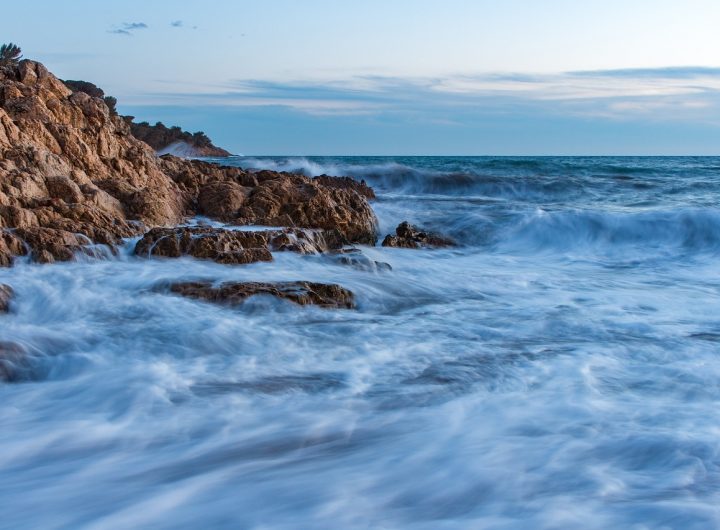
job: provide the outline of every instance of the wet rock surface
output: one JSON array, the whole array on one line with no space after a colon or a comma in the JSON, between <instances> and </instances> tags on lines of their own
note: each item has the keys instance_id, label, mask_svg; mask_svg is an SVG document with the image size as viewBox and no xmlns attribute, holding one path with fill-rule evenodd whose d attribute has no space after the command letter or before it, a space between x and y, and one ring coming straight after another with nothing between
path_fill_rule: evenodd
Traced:
<instances>
[{"instance_id":1,"label":"wet rock surface","mask_svg":"<svg viewBox=\"0 0 720 530\"><path fill-rule=\"evenodd\" d=\"M336 284L327 284L302 281L290 282L231 282L215 285L210 281L172 283L166 288L169 292L187 297L225 305L236 305L240 304L250 297L257 295L267 295L293 302L300 305L314 305L326 308L345 308L350 309L355 307L354 296L352 292Z\"/></svg>"},{"instance_id":2,"label":"wet rock surface","mask_svg":"<svg viewBox=\"0 0 720 530\"><path fill-rule=\"evenodd\" d=\"M392 267L389 263L373 260L362 253L359 249L353 248L349 249L342 249L330 252L327 258L338 265L350 267L359 270L369 272L382 272L391 271Z\"/></svg>"},{"instance_id":3,"label":"wet rock surface","mask_svg":"<svg viewBox=\"0 0 720 530\"><path fill-rule=\"evenodd\" d=\"M14 292L12 288L5 284L0 284L0 313L5 313L9 311L11 301L14 296Z\"/></svg>"},{"instance_id":4,"label":"wet rock surface","mask_svg":"<svg viewBox=\"0 0 720 530\"><path fill-rule=\"evenodd\" d=\"M381 246L390 247L415 249L422 248L432 248L453 247L457 244L451 239L441 235L423 230L407 222L402 222L396 229L396 235L387 235L383 241Z\"/></svg>"},{"instance_id":5,"label":"wet rock surface","mask_svg":"<svg viewBox=\"0 0 720 530\"><path fill-rule=\"evenodd\" d=\"M336 231L319 231L300 229L285 229L248 231L199 226L195 227L158 228L150 230L136 245L135 255L174 258L189 256L201 259L207 259L226 264L244 264L262 261L273 261L271 251L291 251L306 254L320 253L341 248L344 241L341 235Z\"/></svg>"}]
</instances>

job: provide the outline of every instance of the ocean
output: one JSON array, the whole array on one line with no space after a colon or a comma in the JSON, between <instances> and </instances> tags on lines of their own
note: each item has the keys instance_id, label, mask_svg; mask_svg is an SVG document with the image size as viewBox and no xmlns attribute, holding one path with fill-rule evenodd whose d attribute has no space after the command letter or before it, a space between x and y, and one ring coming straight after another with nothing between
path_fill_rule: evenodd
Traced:
<instances>
[{"instance_id":1,"label":"ocean","mask_svg":"<svg viewBox=\"0 0 720 530\"><path fill-rule=\"evenodd\" d=\"M720 158L544 157L235 157L222 162L247 167L355 177L374 187L381 238L406 220L456 239L456 248L428 250L360 247L370 265L355 269L327 256L276 253L274 262L232 267L193 259L150 260L133 257L131 239L118 255L48 266L25 263L0 271L0 282L12 285L18 296L12 314L0 317L0 340L20 343L34 354L22 381L0 385L0 529L253 528L257 529L394 528L430 529L703 529L720 527ZM234 309L154 292L157 282L201 278L224 280L306 280L337 283L355 292L358 310L327 310L257 296ZM371 266L373 261L389 263L393 270Z\"/></svg>"}]
</instances>

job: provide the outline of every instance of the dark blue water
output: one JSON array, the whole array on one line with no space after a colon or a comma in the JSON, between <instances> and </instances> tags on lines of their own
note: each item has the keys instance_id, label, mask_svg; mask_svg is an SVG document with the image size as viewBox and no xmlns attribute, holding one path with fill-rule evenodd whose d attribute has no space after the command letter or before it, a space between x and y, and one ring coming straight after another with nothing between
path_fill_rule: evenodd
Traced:
<instances>
[{"instance_id":1,"label":"dark blue water","mask_svg":"<svg viewBox=\"0 0 720 530\"><path fill-rule=\"evenodd\" d=\"M26 382L0 386L0 495L2 528L459 528L643 528L702 529L720 527L720 158L236 158L230 162L242 166L364 178L379 194L374 206L384 235L404 219L450 235L461 244L453 250L362 249L368 257L392 264L393 271L351 269L325 257L277 253L275 262L236 267L189 260L146 261L124 254L116 259L49 266L21 265L0 275L19 292L14 314L0 319L2 339L21 343L36 354ZM358 311L330 311L257 298L234 310L152 292L157 280L197 278L336 281L357 293Z\"/></svg>"}]
</instances>

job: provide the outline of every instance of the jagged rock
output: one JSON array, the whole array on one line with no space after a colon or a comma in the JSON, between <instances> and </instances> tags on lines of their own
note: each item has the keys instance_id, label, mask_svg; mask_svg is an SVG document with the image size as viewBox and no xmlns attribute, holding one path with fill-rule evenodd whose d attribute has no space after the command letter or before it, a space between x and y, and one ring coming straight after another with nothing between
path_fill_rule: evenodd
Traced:
<instances>
[{"instance_id":1,"label":"jagged rock","mask_svg":"<svg viewBox=\"0 0 720 530\"><path fill-rule=\"evenodd\" d=\"M0 313L5 313L9 311L10 302L14 295L13 289L9 286L5 284L0 284Z\"/></svg>"},{"instance_id":2,"label":"jagged rock","mask_svg":"<svg viewBox=\"0 0 720 530\"><path fill-rule=\"evenodd\" d=\"M297 282L279 282L275 283L255 282L233 282L225 283L215 286L209 281L174 283L169 286L170 292L188 297L221 304L236 305L255 295L269 295L294 302L300 305L316 305L328 308L346 308L350 309L355 307L354 296L352 292L336 284L325 284L301 281Z\"/></svg>"},{"instance_id":3,"label":"jagged rock","mask_svg":"<svg viewBox=\"0 0 720 530\"><path fill-rule=\"evenodd\" d=\"M335 231L315 231L295 229L248 231L206 227L155 228L149 231L136 245L135 254L142 256L150 256L175 258L183 256L190 256L201 259L207 259L226 264L244 264L262 261L272 261L271 250L280 251L293 251L307 254L323 252L341 247L343 243L342 237Z\"/></svg>"},{"instance_id":4,"label":"jagged rock","mask_svg":"<svg viewBox=\"0 0 720 530\"><path fill-rule=\"evenodd\" d=\"M382 246L387 247L408 248L413 249L429 247L446 247L457 246L454 241L446 237L430 232L423 231L407 222L402 222L396 229L396 235L387 235L383 241Z\"/></svg>"},{"instance_id":5,"label":"jagged rock","mask_svg":"<svg viewBox=\"0 0 720 530\"><path fill-rule=\"evenodd\" d=\"M274 226L293 226L309 228L336 229L351 243L375 244L377 240L377 220L370 206L365 198L354 190L329 187L306 177L287 173L259 172L257 176L259 183L246 199L238 214L238 222Z\"/></svg>"},{"instance_id":6,"label":"jagged rock","mask_svg":"<svg viewBox=\"0 0 720 530\"><path fill-rule=\"evenodd\" d=\"M326 175L321 175L313 178L314 181L329 187L344 189L351 189L355 191L366 198L371 200L376 198L374 191L371 187L366 184L365 180L358 181L350 177L334 177Z\"/></svg>"}]
</instances>

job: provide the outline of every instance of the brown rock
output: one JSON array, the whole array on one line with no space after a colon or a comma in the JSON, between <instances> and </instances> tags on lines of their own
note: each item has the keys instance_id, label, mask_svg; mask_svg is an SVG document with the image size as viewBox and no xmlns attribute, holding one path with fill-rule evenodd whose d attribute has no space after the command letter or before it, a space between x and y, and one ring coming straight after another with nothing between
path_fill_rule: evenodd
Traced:
<instances>
[{"instance_id":1,"label":"brown rock","mask_svg":"<svg viewBox=\"0 0 720 530\"><path fill-rule=\"evenodd\" d=\"M135 248L135 254L142 256L151 256L177 258L183 256L190 256L201 259L208 259L227 264L244 264L262 261L272 261L272 256L267 246L268 242L266 236L258 232L235 231L205 227L182 227L173 229L156 228L151 230L138 242Z\"/></svg>"},{"instance_id":2,"label":"brown rock","mask_svg":"<svg viewBox=\"0 0 720 530\"><path fill-rule=\"evenodd\" d=\"M63 200L67 203L78 203L83 202L84 198L83 194L78 185L68 177L64 176L53 176L49 177L46 177L45 182L50 198L58 198Z\"/></svg>"},{"instance_id":3,"label":"brown rock","mask_svg":"<svg viewBox=\"0 0 720 530\"><path fill-rule=\"evenodd\" d=\"M414 249L431 247L434 248L457 246L454 241L446 237L430 232L423 231L407 222L402 222L396 229L396 235L387 235L383 241L382 246L386 247L409 248Z\"/></svg>"},{"instance_id":4,"label":"brown rock","mask_svg":"<svg viewBox=\"0 0 720 530\"><path fill-rule=\"evenodd\" d=\"M238 305L253 295L269 295L288 300L300 305L315 305L328 308L346 308L350 309L355 307L354 296L352 292L338 285L307 282L279 282L275 283L255 282L230 282L214 286L212 282L205 281L170 284L169 291L183 296L221 304Z\"/></svg>"},{"instance_id":5,"label":"brown rock","mask_svg":"<svg viewBox=\"0 0 720 530\"><path fill-rule=\"evenodd\" d=\"M16 234L29 245L31 252L30 254L32 259L40 263L53 263L57 261L72 261L76 252L83 251L84 247L88 242L87 238L67 231L50 228L30 228L17 230Z\"/></svg>"},{"instance_id":6,"label":"brown rock","mask_svg":"<svg viewBox=\"0 0 720 530\"><path fill-rule=\"evenodd\" d=\"M5 313L9 311L10 302L14 295L13 289L9 286L5 284L0 284L0 313Z\"/></svg>"},{"instance_id":7,"label":"brown rock","mask_svg":"<svg viewBox=\"0 0 720 530\"><path fill-rule=\"evenodd\" d=\"M237 213L243 204L248 193L249 189L234 182L230 181L228 182L215 182L207 185L201 188L198 197L198 213L214 218L226 221L230 221L237 218Z\"/></svg>"},{"instance_id":8,"label":"brown rock","mask_svg":"<svg viewBox=\"0 0 720 530\"><path fill-rule=\"evenodd\" d=\"M251 192L238 214L241 222L273 226L293 226L309 228L336 229L351 243L374 244L377 240L377 220L365 197L350 189L332 188L303 176L285 173L259 172L257 175L260 182Z\"/></svg>"},{"instance_id":9,"label":"brown rock","mask_svg":"<svg viewBox=\"0 0 720 530\"><path fill-rule=\"evenodd\" d=\"M272 261L271 251L292 251L307 254L324 252L331 249L340 248L343 243L342 237L335 231L318 231L294 229L252 231L234 230L199 226L199 227L156 228L149 231L136 245L135 254L142 256L151 256L177 258L183 256L190 256L200 259L207 259L226 264L245 264L260 261Z\"/></svg>"}]
</instances>

